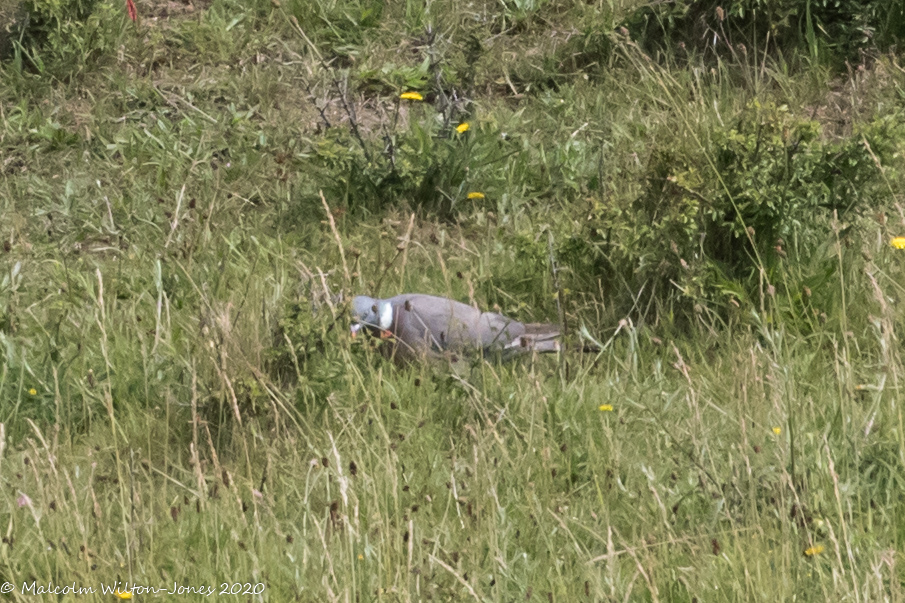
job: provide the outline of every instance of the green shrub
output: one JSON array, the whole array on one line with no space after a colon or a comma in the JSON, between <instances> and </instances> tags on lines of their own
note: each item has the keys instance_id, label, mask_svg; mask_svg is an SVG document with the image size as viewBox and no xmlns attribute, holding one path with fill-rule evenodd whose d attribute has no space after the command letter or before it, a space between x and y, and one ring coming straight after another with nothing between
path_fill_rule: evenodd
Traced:
<instances>
[{"instance_id":1,"label":"green shrub","mask_svg":"<svg viewBox=\"0 0 905 603\"><path fill-rule=\"evenodd\" d=\"M489 175L511 151L496 128L488 127L485 132L476 124L469 123L451 106L448 114L439 113L429 104L413 103L408 107L411 122L406 130L390 131L385 135L382 148L359 139L345 129L333 128L311 147L316 166L323 171L320 181L331 198L340 199L352 211L377 211L390 206L406 206L442 219L452 219L473 188L471 183L487 181L480 176ZM467 131L456 131L464 123L468 123Z\"/></svg>"},{"instance_id":2,"label":"green shrub","mask_svg":"<svg viewBox=\"0 0 905 603\"><path fill-rule=\"evenodd\" d=\"M593 221L591 240L605 259L598 259L598 273L624 280L632 291L645 291L644 298L678 294L687 308L705 301L723 307L742 304L763 289L764 282L773 282L780 264L789 256L804 262L831 237L833 217L849 218L886 201L887 192L877 163L893 156L902 128L893 118L878 121L861 133L834 143L822 140L818 123L797 117L786 107L754 102L737 117L734 124L712 131L710 148L701 153L659 148L652 155L647 168L646 189L628 208L602 207ZM827 263L813 262L813 267L825 280ZM802 281L816 276L799 271ZM789 285L797 291L801 283Z\"/></svg>"}]
</instances>

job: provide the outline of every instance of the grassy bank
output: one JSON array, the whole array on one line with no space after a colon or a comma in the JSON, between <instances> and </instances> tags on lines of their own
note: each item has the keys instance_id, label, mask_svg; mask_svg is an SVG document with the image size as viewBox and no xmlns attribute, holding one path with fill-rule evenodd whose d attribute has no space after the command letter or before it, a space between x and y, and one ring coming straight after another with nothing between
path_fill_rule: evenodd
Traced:
<instances>
[{"instance_id":1,"label":"grassy bank","mask_svg":"<svg viewBox=\"0 0 905 603\"><path fill-rule=\"evenodd\" d=\"M869 47L846 63L832 45L757 46L713 15L705 47L667 40L660 48L644 42L637 3L527 2L474 3L215 2L140 5L136 24L116 2L9 55L0 68L0 518L0 577L16 586L10 600L33 600L22 584L94 587L96 600L110 600L99 587L120 581L141 587L265 585L244 600L352 601L901 600L905 426L900 404L903 253L888 242L905 231L902 201L903 69L899 57ZM560 305L573 338L582 327L604 346L600 352L477 364L460 374L388 364L369 341L348 338L347 302L356 293L389 296L407 290L447 295L527 321L558 321Z\"/></svg>"}]
</instances>

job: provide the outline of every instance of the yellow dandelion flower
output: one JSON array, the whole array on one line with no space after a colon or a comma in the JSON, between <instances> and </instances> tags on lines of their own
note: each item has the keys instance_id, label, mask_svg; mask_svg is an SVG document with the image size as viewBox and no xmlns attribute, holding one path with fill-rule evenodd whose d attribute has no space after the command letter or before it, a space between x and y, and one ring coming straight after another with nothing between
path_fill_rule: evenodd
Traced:
<instances>
[{"instance_id":1,"label":"yellow dandelion flower","mask_svg":"<svg viewBox=\"0 0 905 603\"><path fill-rule=\"evenodd\" d=\"M30 388L28 391L29 394L33 396L37 394L37 390L34 388Z\"/></svg>"},{"instance_id":2,"label":"yellow dandelion flower","mask_svg":"<svg viewBox=\"0 0 905 603\"><path fill-rule=\"evenodd\" d=\"M122 600L127 600L132 599L133 596L131 591L121 591L117 590L115 593L115 596Z\"/></svg>"},{"instance_id":3,"label":"yellow dandelion flower","mask_svg":"<svg viewBox=\"0 0 905 603\"><path fill-rule=\"evenodd\" d=\"M599 412L600 411L605 412L613 411L613 406L610 404L603 404L598 407Z\"/></svg>"},{"instance_id":4,"label":"yellow dandelion flower","mask_svg":"<svg viewBox=\"0 0 905 603\"><path fill-rule=\"evenodd\" d=\"M894 237L890 242L891 246L897 249L905 249L905 237Z\"/></svg>"},{"instance_id":5,"label":"yellow dandelion flower","mask_svg":"<svg viewBox=\"0 0 905 603\"><path fill-rule=\"evenodd\" d=\"M400 95L400 99L407 100L418 101L422 101L423 97L420 93L416 92L405 92Z\"/></svg>"},{"instance_id":6,"label":"yellow dandelion flower","mask_svg":"<svg viewBox=\"0 0 905 603\"><path fill-rule=\"evenodd\" d=\"M363 554L359 554L358 556L358 560L364 560L364 558Z\"/></svg>"},{"instance_id":7,"label":"yellow dandelion flower","mask_svg":"<svg viewBox=\"0 0 905 603\"><path fill-rule=\"evenodd\" d=\"M485 194L481 192L475 192L477 191L473 192L469 192L467 196L467 198L472 200L477 199L483 199L485 198Z\"/></svg>"},{"instance_id":8,"label":"yellow dandelion flower","mask_svg":"<svg viewBox=\"0 0 905 603\"><path fill-rule=\"evenodd\" d=\"M782 428L777 426L775 427L773 427L772 430L775 435L780 435L782 432Z\"/></svg>"},{"instance_id":9,"label":"yellow dandelion flower","mask_svg":"<svg viewBox=\"0 0 905 603\"><path fill-rule=\"evenodd\" d=\"M809 548L804 551L804 555L810 557L820 554L824 551L824 545L816 545Z\"/></svg>"},{"instance_id":10,"label":"yellow dandelion flower","mask_svg":"<svg viewBox=\"0 0 905 603\"><path fill-rule=\"evenodd\" d=\"M470 126L470 124L466 122L463 123L456 127L456 131L459 133L463 133L469 130Z\"/></svg>"}]
</instances>

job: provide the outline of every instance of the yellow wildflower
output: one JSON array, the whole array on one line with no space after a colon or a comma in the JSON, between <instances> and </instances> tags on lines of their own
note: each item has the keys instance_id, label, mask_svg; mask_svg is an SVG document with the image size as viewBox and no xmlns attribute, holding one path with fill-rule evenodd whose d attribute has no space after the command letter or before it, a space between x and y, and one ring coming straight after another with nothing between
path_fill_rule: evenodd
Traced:
<instances>
[{"instance_id":1,"label":"yellow wildflower","mask_svg":"<svg viewBox=\"0 0 905 603\"><path fill-rule=\"evenodd\" d=\"M894 237L890 242L891 246L897 249L905 249L905 237Z\"/></svg>"},{"instance_id":2,"label":"yellow wildflower","mask_svg":"<svg viewBox=\"0 0 905 603\"><path fill-rule=\"evenodd\" d=\"M133 596L131 591L121 591L117 590L115 593L115 596L122 600L127 600L132 599Z\"/></svg>"},{"instance_id":3,"label":"yellow wildflower","mask_svg":"<svg viewBox=\"0 0 905 603\"><path fill-rule=\"evenodd\" d=\"M364 558L363 554L359 554L358 556L358 560L364 560Z\"/></svg>"},{"instance_id":4,"label":"yellow wildflower","mask_svg":"<svg viewBox=\"0 0 905 603\"><path fill-rule=\"evenodd\" d=\"M804 551L804 555L809 557L817 555L824 551L824 545L816 545L809 548Z\"/></svg>"},{"instance_id":5,"label":"yellow wildflower","mask_svg":"<svg viewBox=\"0 0 905 603\"><path fill-rule=\"evenodd\" d=\"M464 122L455 128L458 133L463 133L469 130L470 126L470 124L466 122Z\"/></svg>"},{"instance_id":6,"label":"yellow wildflower","mask_svg":"<svg viewBox=\"0 0 905 603\"><path fill-rule=\"evenodd\" d=\"M467 196L467 198L472 200L477 199L483 199L485 198L485 194L481 192L475 192L477 191L473 192L469 192Z\"/></svg>"},{"instance_id":7,"label":"yellow wildflower","mask_svg":"<svg viewBox=\"0 0 905 603\"><path fill-rule=\"evenodd\" d=\"M598 407L598 410L604 412L613 411L613 406L610 404L603 404Z\"/></svg>"},{"instance_id":8,"label":"yellow wildflower","mask_svg":"<svg viewBox=\"0 0 905 603\"><path fill-rule=\"evenodd\" d=\"M782 428L777 426L775 427L773 427L772 430L775 435L780 435L782 432Z\"/></svg>"},{"instance_id":9,"label":"yellow wildflower","mask_svg":"<svg viewBox=\"0 0 905 603\"><path fill-rule=\"evenodd\" d=\"M37 390L34 388L30 388L28 392L29 394L33 396L37 394Z\"/></svg>"},{"instance_id":10,"label":"yellow wildflower","mask_svg":"<svg viewBox=\"0 0 905 603\"><path fill-rule=\"evenodd\" d=\"M400 99L406 100L421 101L423 100L423 96L417 92L405 92L400 95Z\"/></svg>"}]
</instances>

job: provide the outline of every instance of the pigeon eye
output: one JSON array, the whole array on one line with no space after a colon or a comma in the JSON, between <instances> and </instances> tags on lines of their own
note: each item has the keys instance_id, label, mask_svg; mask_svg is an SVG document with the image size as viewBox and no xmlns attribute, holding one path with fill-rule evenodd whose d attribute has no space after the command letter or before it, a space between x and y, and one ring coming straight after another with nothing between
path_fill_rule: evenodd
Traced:
<instances>
[{"instance_id":1,"label":"pigeon eye","mask_svg":"<svg viewBox=\"0 0 905 603\"><path fill-rule=\"evenodd\" d=\"M376 304L374 305L373 305L371 309L373 313L377 313L378 312L378 308Z\"/></svg>"}]
</instances>

